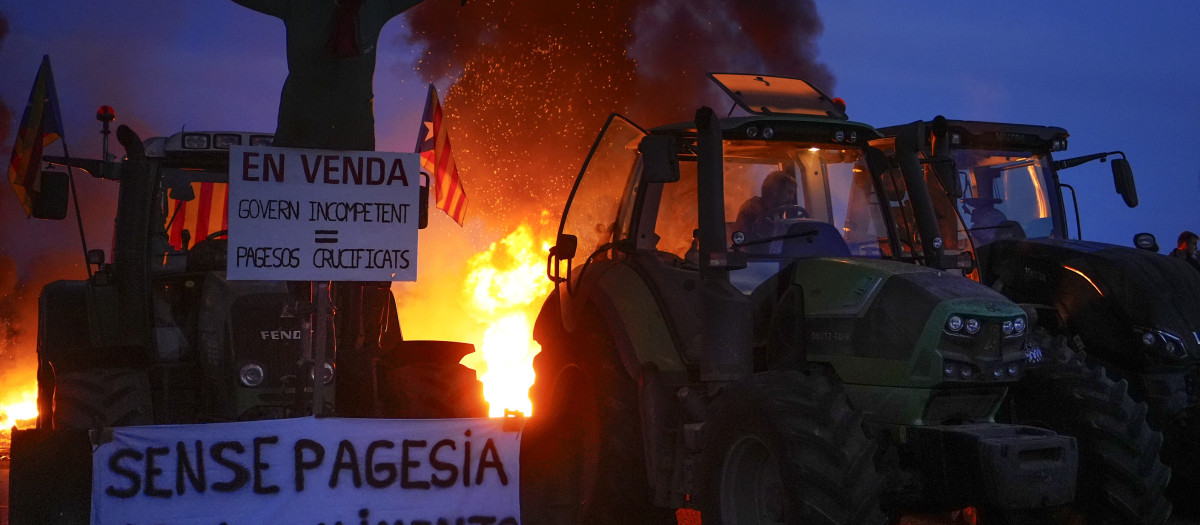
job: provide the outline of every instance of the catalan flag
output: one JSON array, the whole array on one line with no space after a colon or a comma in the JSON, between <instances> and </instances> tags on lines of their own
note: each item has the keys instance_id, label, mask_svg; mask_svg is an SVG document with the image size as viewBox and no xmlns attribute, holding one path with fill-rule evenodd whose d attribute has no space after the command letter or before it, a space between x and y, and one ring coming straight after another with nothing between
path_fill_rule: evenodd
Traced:
<instances>
[{"instance_id":1,"label":"catalan flag","mask_svg":"<svg viewBox=\"0 0 1200 525\"><path fill-rule=\"evenodd\" d=\"M228 185L223 183L193 182L191 184L195 198L189 201L170 200L171 212L164 227L168 230L170 244L177 250L183 250L183 230L188 231L192 246L216 232L228 229Z\"/></svg>"},{"instance_id":2,"label":"catalan flag","mask_svg":"<svg viewBox=\"0 0 1200 525\"><path fill-rule=\"evenodd\" d=\"M63 137L63 126L48 55L43 57L29 100L22 117L10 160L8 178L27 215L32 214L32 197L38 190L38 178L44 148Z\"/></svg>"},{"instance_id":3,"label":"catalan flag","mask_svg":"<svg viewBox=\"0 0 1200 525\"><path fill-rule=\"evenodd\" d=\"M434 187L435 203L438 208L443 210L453 218L460 226L464 224L467 199L459 174L451 153L451 147L439 100L434 86L430 84L423 120L418 139L416 150L420 155L421 169L429 174Z\"/></svg>"}]
</instances>

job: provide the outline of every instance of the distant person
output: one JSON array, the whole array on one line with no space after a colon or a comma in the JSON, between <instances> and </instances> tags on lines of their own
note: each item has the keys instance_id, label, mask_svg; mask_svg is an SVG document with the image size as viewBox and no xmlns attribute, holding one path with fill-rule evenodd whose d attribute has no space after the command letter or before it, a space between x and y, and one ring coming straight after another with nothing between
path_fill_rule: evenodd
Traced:
<instances>
[{"instance_id":1,"label":"distant person","mask_svg":"<svg viewBox=\"0 0 1200 525\"><path fill-rule=\"evenodd\" d=\"M761 195L752 197L743 203L739 209L733 230L745 233L748 240L772 236L767 220L778 219L802 213L797 200L797 181L792 174L782 171L772 171L764 180L761 187Z\"/></svg>"},{"instance_id":2,"label":"distant person","mask_svg":"<svg viewBox=\"0 0 1200 525\"><path fill-rule=\"evenodd\" d=\"M1179 236L1177 242L1177 247L1169 253L1170 256L1182 259L1198 271L1200 271L1200 262L1197 258L1198 244L1200 244L1200 236L1190 231L1183 231Z\"/></svg>"}]
</instances>

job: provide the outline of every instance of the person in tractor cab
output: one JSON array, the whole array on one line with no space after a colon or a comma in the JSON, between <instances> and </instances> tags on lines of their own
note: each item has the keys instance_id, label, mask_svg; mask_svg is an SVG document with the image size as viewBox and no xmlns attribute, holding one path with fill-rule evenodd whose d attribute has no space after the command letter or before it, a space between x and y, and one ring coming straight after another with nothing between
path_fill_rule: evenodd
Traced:
<instances>
[{"instance_id":1,"label":"person in tractor cab","mask_svg":"<svg viewBox=\"0 0 1200 525\"><path fill-rule=\"evenodd\" d=\"M784 171L776 170L767 175L762 183L760 195L749 198L740 207L735 221L733 231L740 231L746 234L746 239L750 240L772 236L770 221L796 216L800 208L797 202L797 182L794 175Z\"/></svg>"},{"instance_id":2,"label":"person in tractor cab","mask_svg":"<svg viewBox=\"0 0 1200 525\"><path fill-rule=\"evenodd\" d=\"M1200 271L1200 262L1197 258L1198 244L1200 241L1200 235L1190 231L1183 231L1179 236L1177 242L1177 247L1170 252L1170 256L1182 259L1195 269Z\"/></svg>"}]
</instances>

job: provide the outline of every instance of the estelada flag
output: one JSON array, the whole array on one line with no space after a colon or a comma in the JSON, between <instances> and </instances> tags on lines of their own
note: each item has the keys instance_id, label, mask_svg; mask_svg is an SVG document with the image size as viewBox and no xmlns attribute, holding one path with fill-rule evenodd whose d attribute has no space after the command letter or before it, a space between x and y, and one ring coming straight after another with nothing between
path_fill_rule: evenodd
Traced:
<instances>
[{"instance_id":1,"label":"estelada flag","mask_svg":"<svg viewBox=\"0 0 1200 525\"><path fill-rule=\"evenodd\" d=\"M38 191L38 177L44 148L63 137L62 121L48 55L44 55L27 105L21 120L9 165L8 178L27 215L32 214L32 195Z\"/></svg>"},{"instance_id":2,"label":"estelada flag","mask_svg":"<svg viewBox=\"0 0 1200 525\"><path fill-rule=\"evenodd\" d=\"M467 199L459 174L451 153L451 148L447 130L443 120L443 114L435 88L430 83L422 124L417 141L416 152L420 154L421 169L428 173L434 186L435 201L436 207L443 210L453 218L460 226L464 224Z\"/></svg>"}]
</instances>

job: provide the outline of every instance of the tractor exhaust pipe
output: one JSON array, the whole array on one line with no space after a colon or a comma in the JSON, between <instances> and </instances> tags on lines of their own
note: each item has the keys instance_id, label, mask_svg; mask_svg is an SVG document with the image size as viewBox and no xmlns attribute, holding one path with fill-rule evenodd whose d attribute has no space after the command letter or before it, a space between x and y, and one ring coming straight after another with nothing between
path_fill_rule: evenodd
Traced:
<instances>
[{"instance_id":1,"label":"tractor exhaust pipe","mask_svg":"<svg viewBox=\"0 0 1200 525\"><path fill-rule=\"evenodd\" d=\"M753 373L749 311L746 297L730 285L728 271L743 266L736 260L743 254L728 251L724 204L723 156L722 133L719 120L712 108L702 107L696 113L695 121L697 128L698 211L699 221L698 247L700 254L700 268L704 347L700 369L702 381L719 383L741 379Z\"/></svg>"}]
</instances>

